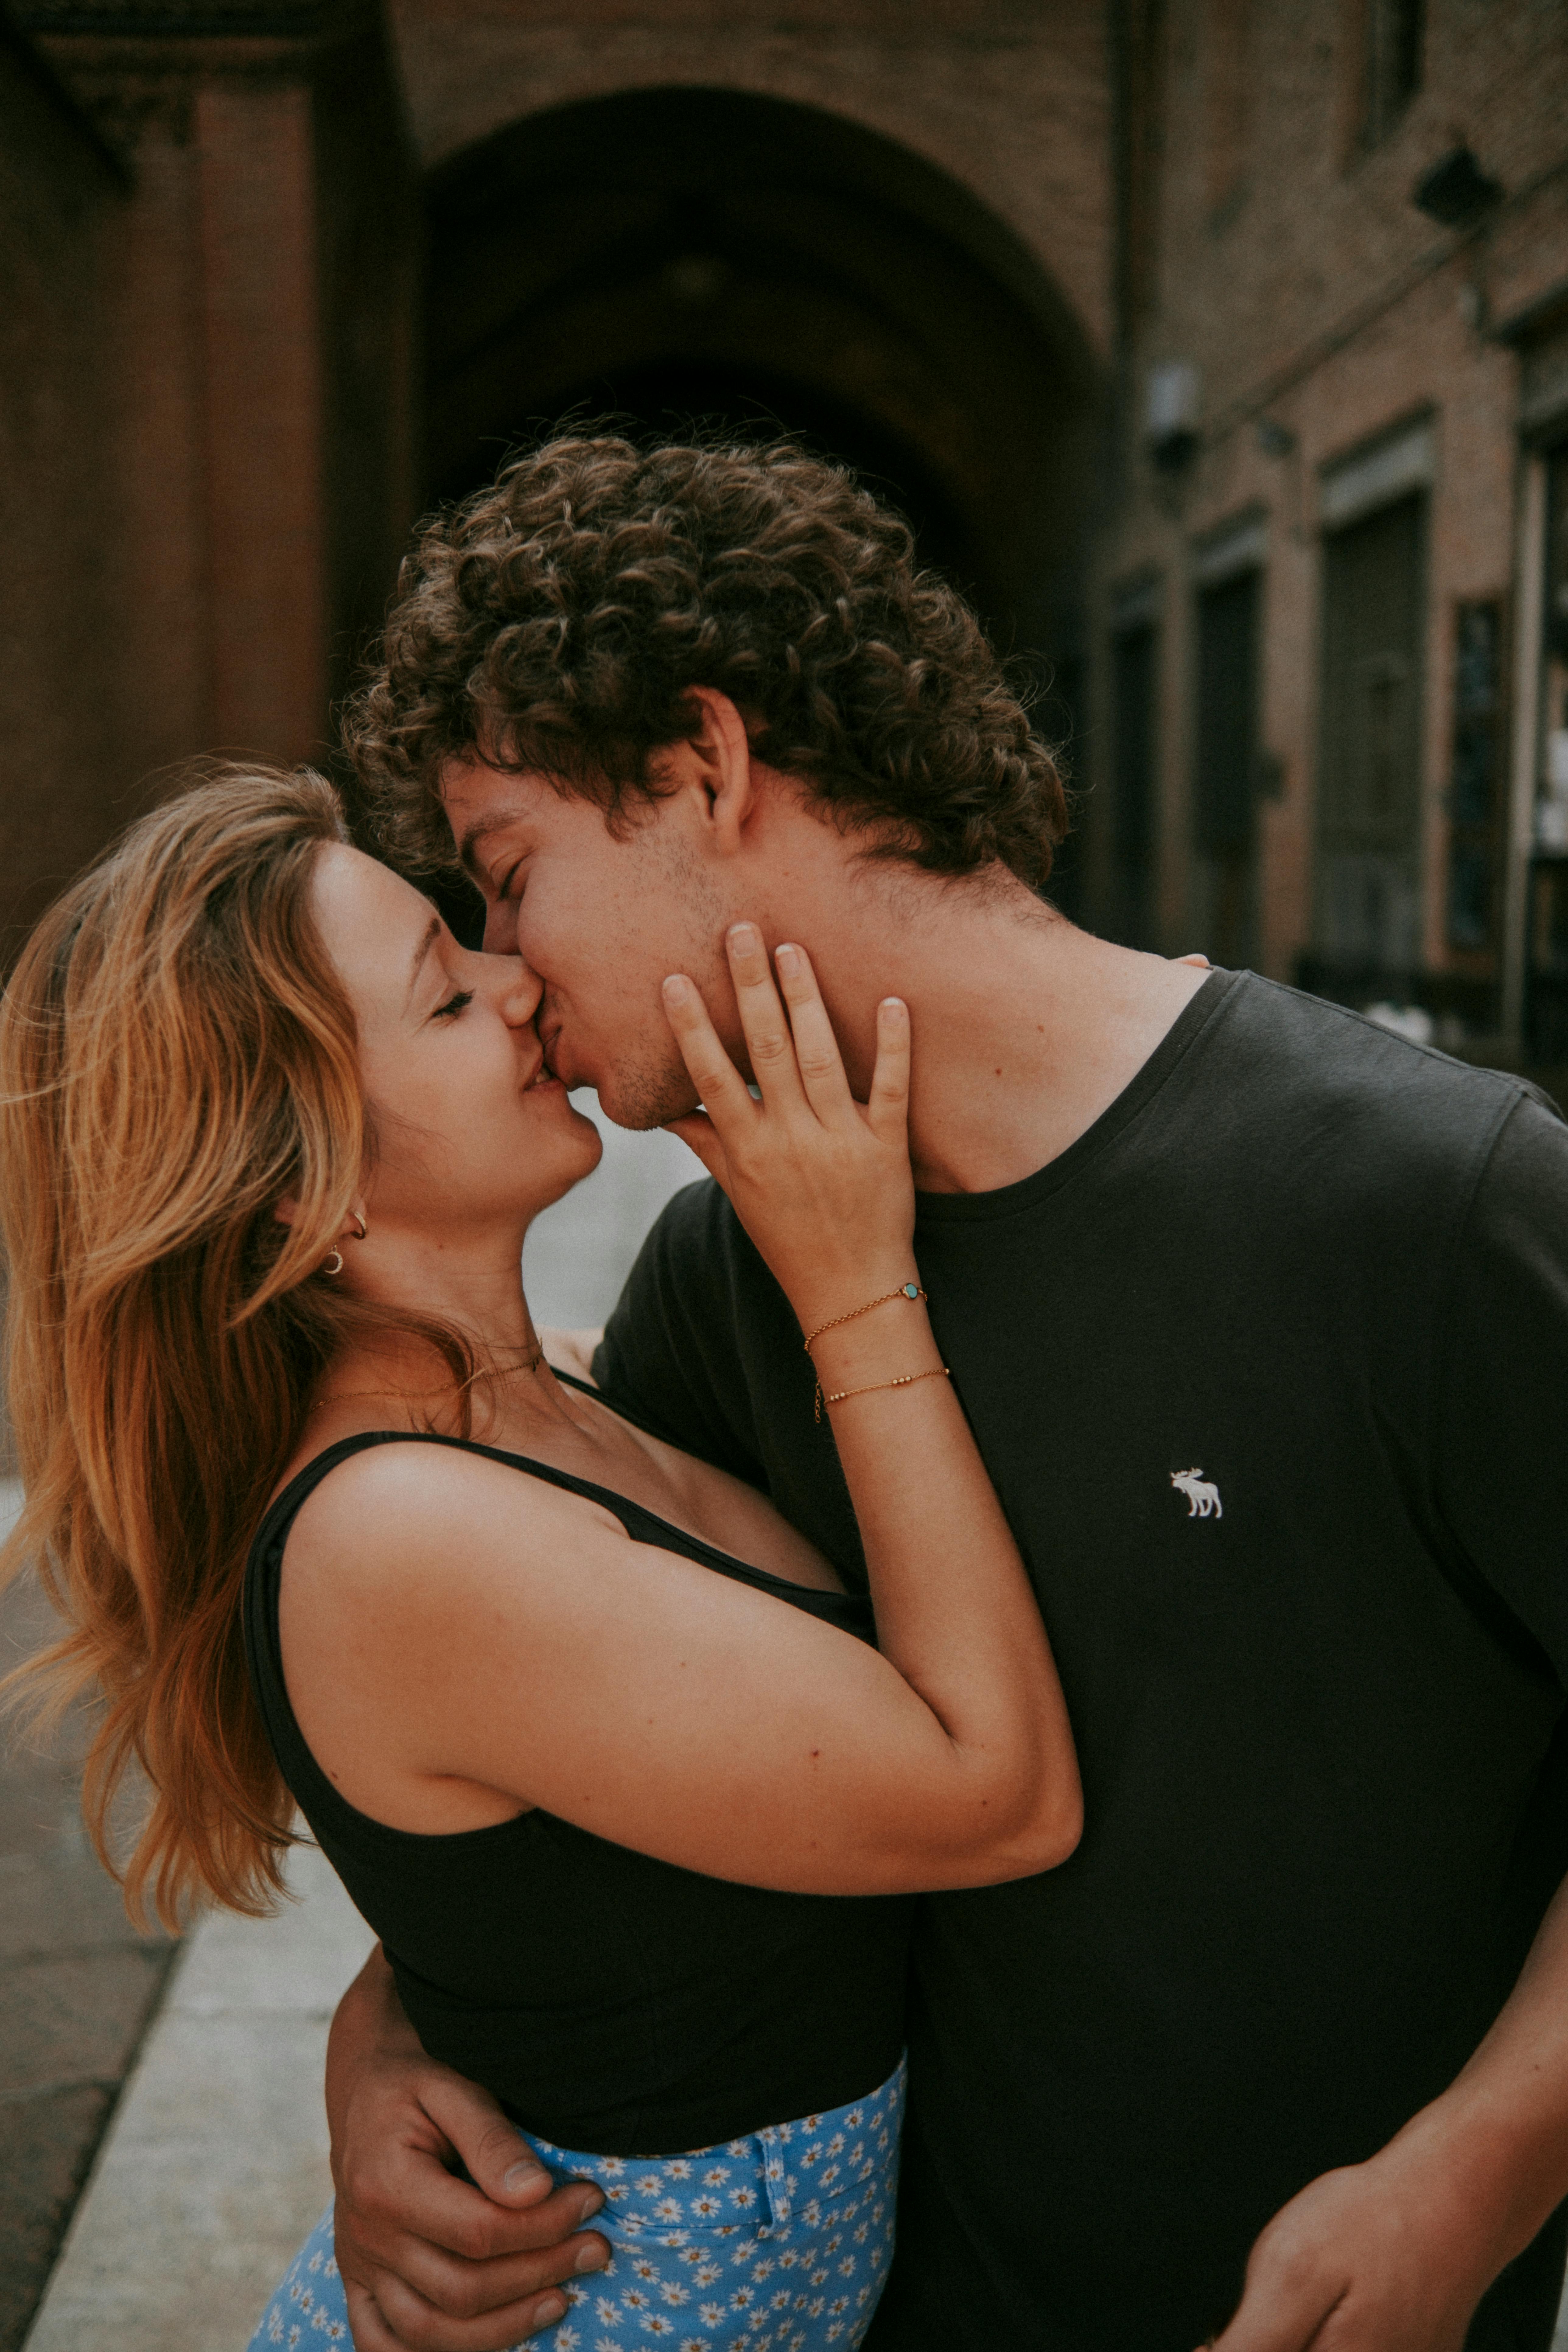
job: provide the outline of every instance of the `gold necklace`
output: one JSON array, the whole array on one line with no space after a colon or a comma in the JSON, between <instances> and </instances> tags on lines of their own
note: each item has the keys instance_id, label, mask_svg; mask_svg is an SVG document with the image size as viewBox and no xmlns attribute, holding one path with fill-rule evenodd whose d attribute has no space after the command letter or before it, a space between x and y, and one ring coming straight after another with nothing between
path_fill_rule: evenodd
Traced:
<instances>
[{"instance_id":1,"label":"gold necklace","mask_svg":"<svg viewBox=\"0 0 1568 2352\"><path fill-rule=\"evenodd\" d=\"M453 1383L420 1391L391 1391L386 1389L355 1391L322 1391L310 1407L313 1414L330 1403L353 1401L371 1401L396 1395L400 1400L420 1401L455 1392ZM537 1344L525 1363L511 1368L510 1372L478 1372L463 1386L471 1386L485 1379L511 1377L519 1373L530 1378L546 1360L542 1344Z\"/></svg>"}]
</instances>

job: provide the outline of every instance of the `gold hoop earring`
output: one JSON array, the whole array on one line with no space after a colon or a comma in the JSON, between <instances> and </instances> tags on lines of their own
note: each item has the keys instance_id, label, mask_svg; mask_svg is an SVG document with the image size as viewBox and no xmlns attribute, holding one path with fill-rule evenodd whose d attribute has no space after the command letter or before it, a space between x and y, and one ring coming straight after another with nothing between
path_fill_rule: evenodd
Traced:
<instances>
[{"instance_id":1,"label":"gold hoop earring","mask_svg":"<svg viewBox=\"0 0 1568 2352\"><path fill-rule=\"evenodd\" d=\"M327 1276L338 1276L343 1269L343 1261L341 1250L335 1249L323 1263L321 1271Z\"/></svg>"}]
</instances>

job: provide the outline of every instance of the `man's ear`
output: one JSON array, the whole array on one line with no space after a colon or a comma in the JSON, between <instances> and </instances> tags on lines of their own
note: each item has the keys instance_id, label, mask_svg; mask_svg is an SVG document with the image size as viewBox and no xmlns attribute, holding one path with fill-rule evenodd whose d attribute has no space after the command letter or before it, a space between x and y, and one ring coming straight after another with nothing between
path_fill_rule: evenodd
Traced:
<instances>
[{"instance_id":1,"label":"man's ear","mask_svg":"<svg viewBox=\"0 0 1568 2352\"><path fill-rule=\"evenodd\" d=\"M712 846L723 856L738 853L755 798L750 743L744 720L731 699L716 689L700 686L689 688L689 698L701 712L701 724L686 744L672 748L688 755L676 768L686 772L680 780L700 790L706 802L706 823L711 830Z\"/></svg>"}]
</instances>

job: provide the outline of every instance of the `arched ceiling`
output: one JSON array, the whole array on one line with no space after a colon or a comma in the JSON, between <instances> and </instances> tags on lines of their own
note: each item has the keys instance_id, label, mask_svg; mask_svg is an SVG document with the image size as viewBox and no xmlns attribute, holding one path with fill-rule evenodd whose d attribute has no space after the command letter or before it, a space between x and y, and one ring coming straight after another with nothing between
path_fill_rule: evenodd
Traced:
<instances>
[{"instance_id":1,"label":"arched ceiling","mask_svg":"<svg viewBox=\"0 0 1568 2352\"><path fill-rule=\"evenodd\" d=\"M427 480L432 498L458 496L489 477L505 448L563 415L616 410L652 430L709 416L762 430L777 424L847 458L907 509L927 555L954 570L1012 642L1043 648L1060 639L1091 485L1100 383L1086 339L1058 289L1008 228L956 181L882 136L816 108L728 90L684 88L641 91L559 108L519 121L442 165L429 182Z\"/></svg>"}]
</instances>

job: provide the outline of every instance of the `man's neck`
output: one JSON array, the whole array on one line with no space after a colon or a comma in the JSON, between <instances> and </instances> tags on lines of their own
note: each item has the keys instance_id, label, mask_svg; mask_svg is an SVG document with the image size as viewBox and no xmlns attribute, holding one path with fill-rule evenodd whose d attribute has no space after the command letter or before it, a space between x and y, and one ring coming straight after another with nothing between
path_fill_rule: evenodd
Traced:
<instances>
[{"instance_id":1,"label":"man's neck","mask_svg":"<svg viewBox=\"0 0 1568 2352\"><path fill-rule=\"evenodd\" d=\"M805 935L826 997L846 1043L858 1092L869 1077L868 1052L877 995L900 994L910 1007L914 1050L910 1137L918 1186L932 1192L984 1192L1020 1181L1058 1156L1100 1118L1146 1063L1206 977L1203 968L1123 950L1093 938L1037 902L1008 876L988 885L945 885L907 873L861 885L844 920Z\"/></svg>"}]
</instances>

